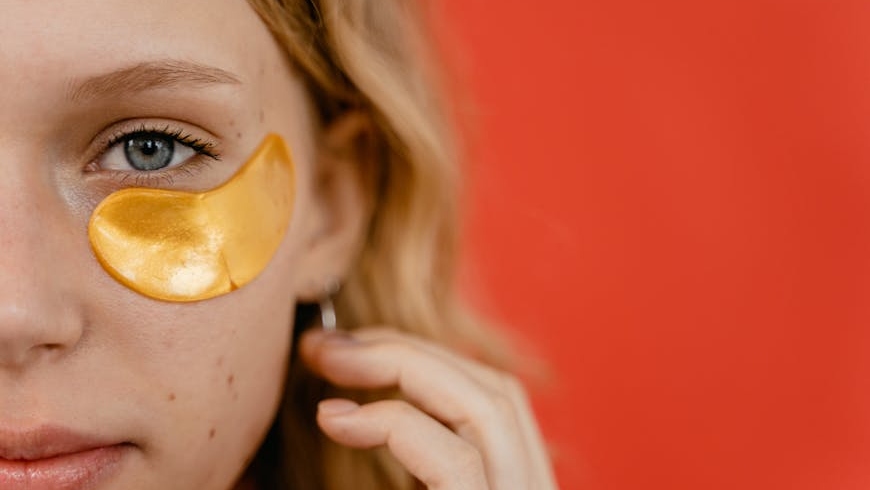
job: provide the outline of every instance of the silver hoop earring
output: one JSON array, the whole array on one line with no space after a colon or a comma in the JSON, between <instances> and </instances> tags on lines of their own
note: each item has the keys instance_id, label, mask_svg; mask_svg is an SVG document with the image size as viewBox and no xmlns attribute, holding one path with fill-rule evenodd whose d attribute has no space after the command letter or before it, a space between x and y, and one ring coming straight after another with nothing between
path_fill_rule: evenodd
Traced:
<instances>
[{"instance_id":1,"label":"silver hoop earring","mask_svg":"<svg viewBox=\"0 0 870 490\"><path fill-rule=\"evenodd\" d=\"M330 281L324 289L324 293L319 300L319 305L321 316L321 325L323 330L328 331L335 331L337 328L337 321L334 303L332 298L338 291L340 287L336 281Z\"/></svg>"}]
</instances>

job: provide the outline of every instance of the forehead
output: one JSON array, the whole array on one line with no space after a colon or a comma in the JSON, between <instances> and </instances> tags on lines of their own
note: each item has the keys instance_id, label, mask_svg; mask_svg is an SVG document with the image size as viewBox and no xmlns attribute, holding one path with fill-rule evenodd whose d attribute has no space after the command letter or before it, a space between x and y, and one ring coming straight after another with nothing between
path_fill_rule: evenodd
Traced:
<instances>
[{"instance_id":1,"label":"forehead","mask_svg":"<svg viewBox=\"0 0 870 490\"><path fill-rule=\"evenodd\" d=\"M7 88L18 86L22 89L66 78L89 76L152 59L183 59L211 65L240 74L256 73L263 63L262 56L272 42L267 29L244 0L108 0L92 1L70 0L0 0L4 20L0 24L0 83Z\"/></svg>"}]
</instances>

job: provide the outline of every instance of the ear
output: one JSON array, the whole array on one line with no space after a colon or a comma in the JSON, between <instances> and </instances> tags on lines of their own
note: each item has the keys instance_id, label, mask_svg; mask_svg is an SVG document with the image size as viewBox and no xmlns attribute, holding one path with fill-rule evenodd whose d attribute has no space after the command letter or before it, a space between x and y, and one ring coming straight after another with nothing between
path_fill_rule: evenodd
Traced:
<instances>
[{"instance_id":1,"label":"ear","mask_svg":"<svg viewBox=\"0 0 870 490\"><path fill-rule=\"evenodd\" d=\"M313 177L313 208L317 221L309 242L306 258L307 279L298 293L297 300L303 302L316 302L331 283L342 282L355 262L365 242L375 202L378 168L377 146L370 117L361 111L347 111L320 130L320 136L317 142L317 156Z\"/></svg>"}]
</instances>

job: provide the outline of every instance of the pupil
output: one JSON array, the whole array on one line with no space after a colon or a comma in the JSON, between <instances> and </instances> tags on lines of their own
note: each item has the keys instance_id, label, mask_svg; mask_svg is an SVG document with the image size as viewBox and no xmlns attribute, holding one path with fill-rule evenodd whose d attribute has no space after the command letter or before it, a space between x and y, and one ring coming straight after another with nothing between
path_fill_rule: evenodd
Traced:
<instances>
[{"instance_id":1,"label":"pupil","mask_svg":"<svg viewBox=\"0 0 870 490\"><path fill-rule=\"evenodd\" d=\"M157 134L144 134L131 137L127 139L124 146L125 156L129 164L135 169L141 171L149 171L158 170L167 166L171 162L174 152L174 140L169 137Z\"/></svg>"},{"instance_id":2,"label":"pupil","mask_svg":"<svg viewBox=\"0 0 870 490\"><path fill-rule=\"evenodd\" d=\"M147 140L142 146L141 151L146 155L150 156L154 154L157 150L157 144L152 140Z\"/></svg>"}]
</instances>

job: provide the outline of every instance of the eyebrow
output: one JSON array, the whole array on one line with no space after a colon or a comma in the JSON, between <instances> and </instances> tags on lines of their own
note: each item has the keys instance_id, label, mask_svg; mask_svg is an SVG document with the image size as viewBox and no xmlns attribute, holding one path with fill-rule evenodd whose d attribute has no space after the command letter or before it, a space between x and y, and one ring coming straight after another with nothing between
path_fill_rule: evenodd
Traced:
<instances>
[{"instance_id":1,"label":"eyebrow","mask_svg":"<svg viewBox=\"0 0 870 490\"><path fill-rule=\"evenodd\" d=\"M134 93L148 90L187 87L195 88L212 85L230 84L237 85L242 83L237 76L223 69L188 61L171 59L144 62L108 73L95 76L79 81L74 80L69 84L68 97L71 101L79 102L102 97L117 93Z\"/></svg>"}]
</instances>

